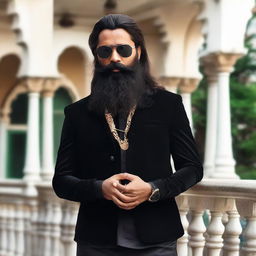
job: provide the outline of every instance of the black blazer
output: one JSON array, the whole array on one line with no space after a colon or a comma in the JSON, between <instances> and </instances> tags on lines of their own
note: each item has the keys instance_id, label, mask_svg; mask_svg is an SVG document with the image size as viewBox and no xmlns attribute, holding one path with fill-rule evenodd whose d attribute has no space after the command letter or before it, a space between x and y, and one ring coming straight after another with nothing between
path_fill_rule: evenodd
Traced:
<instances>
[{"instance_id":1,"label":"black blazer","mask_svg":"<svg viewBox=\"0 0 256 256\"><path fill-rule=\"evenodd\" d=\"M134 220L139 239L143 242L149 244L175 240L183 235L183 230L178 209L174 197L183 192L201 180L203 176L203 170L180 95L161 90L152 95L153 103L150 107L136 109L128 135L129 145L126 155L127 172L140 176L145 181L153 181L160 188L161 198L157 203L145 202L129 211ZM116 244L118 208L113 202L103 198L96 184L98 180L103 180L120 172L120 148L110 131L104 115L100 116L88 110L89 96L65 107L65 117L53 180L53 187L55 192L59 197L81 203L78 216L75 235L75 241L110 245ZM173 173L170 163L170 154L174 161L176 172Z\"/></svg>"}]
</instances>

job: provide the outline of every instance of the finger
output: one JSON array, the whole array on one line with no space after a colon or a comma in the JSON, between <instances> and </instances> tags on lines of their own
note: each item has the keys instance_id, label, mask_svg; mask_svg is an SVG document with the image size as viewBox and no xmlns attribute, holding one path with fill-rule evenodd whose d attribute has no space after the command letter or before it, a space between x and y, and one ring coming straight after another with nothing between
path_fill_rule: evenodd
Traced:
<instances>
[{"instance_id":1,"label":"finger","mask_svg":"<svg viewBox=\"0 0 256 256\"><path fill-rule=\"evenodd\" d=\"M126 209L130 209L136 207L138 203L137 201L129 203L125 203L119 200L117 197L113 196L112 195L112 200L119 208Z\"/></svg>"},{"instance_id":2,"label":"finger","mask_svg":"<svg viewBox=\"0 0 256 256\"><path fill-rule=\"evenodd\" d=\"M129 203L134 202L137 200L137 197L131 197L121 193L120 191L116 190L114 195L121 201L125 203Z\"/></svg>"},{"instance_id":3,"label":"finger","mask_svg":"<svg viewBox=\"0 0 256 256\"><path fill-rule=\"evenodd\" d=\"M138 195L136 193L132 192L124 192L121 194L123 194L129 197L137 197Z\"/></svg>"},{"instance_id":4,"label":"finger","mask_svg":"<svg viewBox=\"0 0 256 256\"><path fill-rule=\"evenodd\" d=\"M122 185L122 184L118 182L114 182L113 185L113 186L121 192L124 193L122 192L126 192L126 185Z\"/></svg>"},{"instance_id":5,"label":"finger","mask_svg":"<svg viewBox=\"0 0 256 256\"><path fill-rule=\"evenodd\" d=\"M114 178L118 180L119 180L127 179L127 173L120 173L115 175L114 174Z\"/></svg>"},{"instance_id":6,"label":"finger","mask_svg":"<svg viewBox=\"0 0 256 256\"><path fill-rule=\"evenodd\" d=\"M131 181L138 178L138 176L128 173L123 173L126 175L126 179L130 180Z\"/></svg>"}]
</instances>

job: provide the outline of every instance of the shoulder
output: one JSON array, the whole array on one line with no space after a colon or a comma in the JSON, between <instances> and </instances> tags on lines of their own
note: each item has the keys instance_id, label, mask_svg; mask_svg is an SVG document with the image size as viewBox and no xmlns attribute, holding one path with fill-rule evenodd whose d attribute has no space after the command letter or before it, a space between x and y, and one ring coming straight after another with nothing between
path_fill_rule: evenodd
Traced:
<instances>
[{"instance_id":1,"label":"shoulder","mask_svg":"<svg viewBox=\"0 0 256 256\"><path fill-rule=\"evenodd\" d=\"M174 105L178 104L182 102L182 97L178 94L171 92L168 91L163 89L157 89L153 96L155 101L159 104L170 105Z\"/></svg>"},{"instance_id":2,"label":"shoulder","mask_svg":"<svg viewBox=\"0 0 256 256\"><path fill-rule=\"evenodd\" d=\"M86 107L88 103L90 96L90 95L88 96L83 98L66 106L64 109L64 111L65 115L69 113L73 113L76 112L82 108L82 109L86 109Z\"/></svg>"}]
</instances>

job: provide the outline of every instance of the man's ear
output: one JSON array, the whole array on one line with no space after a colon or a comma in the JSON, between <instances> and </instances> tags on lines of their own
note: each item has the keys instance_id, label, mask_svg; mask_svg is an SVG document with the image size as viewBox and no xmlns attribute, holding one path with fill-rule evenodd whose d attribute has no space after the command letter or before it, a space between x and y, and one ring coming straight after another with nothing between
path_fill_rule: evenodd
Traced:
<instances>
[{"instance_id":1,"label":"man's ear","mask_svg":"<svg viewBox=\"0 0 256 256\"><path fill-rule=\"evenodd\" d=\"M138 45L137 50L138 60L140 60L141 52L141 47L139 46Z\"/></svg>"}]
</instances>

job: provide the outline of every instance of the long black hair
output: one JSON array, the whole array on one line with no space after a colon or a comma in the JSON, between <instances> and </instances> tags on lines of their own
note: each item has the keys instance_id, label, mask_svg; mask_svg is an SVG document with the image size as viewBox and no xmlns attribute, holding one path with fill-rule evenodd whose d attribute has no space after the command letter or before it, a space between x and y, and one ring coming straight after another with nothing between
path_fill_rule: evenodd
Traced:
<instances>
[{"instance_id":1,"label":"long black hair","mask_svg":"<svg viewBox=\"0 0 256 256\"><path fill-rule=\"evenodd\" d=\"M108 29L112 30L116 29L121 28L125 30L130 34L131 38L134 42L136 47L140 46L141 50L141 54L139 62L140 62L142 69L144 80L146 87L146 93L149 95L153 93L157 88L163 88L159 86L150 73L149 59L145 45L145 41L142 32L134 20L130 17L126 15L120 14L110 14L103 17L95 24L93 29L89 37L89 45L94 56L94 61L96 65L97 61L96 48L98 44L98 38L101 31L105 29Z\"/></svg>"}]
</instances>

